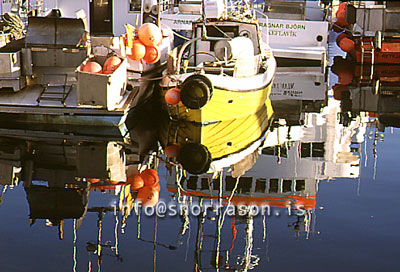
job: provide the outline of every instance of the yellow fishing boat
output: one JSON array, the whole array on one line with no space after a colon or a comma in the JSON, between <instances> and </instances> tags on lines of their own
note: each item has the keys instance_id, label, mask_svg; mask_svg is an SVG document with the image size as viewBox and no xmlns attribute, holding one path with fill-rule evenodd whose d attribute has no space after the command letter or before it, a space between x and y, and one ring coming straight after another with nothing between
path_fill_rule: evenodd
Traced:
<instances>
[{"instance_id":1,"label":"yellow fishing boat","mask_svg":"<svg viewBox=\"0 0 400 272\"><path fill-rule=\"evenodd\" d=\"M174 118L201 123L210 123L219 121L230 120L254 113L261 109L269 95L276 68L276 62L267 43L263 41L262 37L261 28L256 20L250 12L241 10L241 12L232 11L205 17L193 22L192 38L188 41L170 52L168 67L163 73L161 82L162 94L165 98L170 115Z\"/></svg>"},{"instance_id":2,"label":"yellow fishing boat","mask_svg":"<svg viewBox=\"0 0 400 272\"><path fill-rule=\"evenodd\" d=\"M165 148L166 154L171 147L176 147L177 152L174 155L179 163L190 173L195 174L205 173L209 171L214 172L234 164L253 152L259 147L265 138L272 119L273 111L270 100L268 98L256 113L243 116L239 118L203 125L183 120L177 122L173 121L169 122L169 129L160 131L165 131L166 133L160 137L162 144ZM171 157L170 153L166 155Z\"/></svg>"}]
</instances>

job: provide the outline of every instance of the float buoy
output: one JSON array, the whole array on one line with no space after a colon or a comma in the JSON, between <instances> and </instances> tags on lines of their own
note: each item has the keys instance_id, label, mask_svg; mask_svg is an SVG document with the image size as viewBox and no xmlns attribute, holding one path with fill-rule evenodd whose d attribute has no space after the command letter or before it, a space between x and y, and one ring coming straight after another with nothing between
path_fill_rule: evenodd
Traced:
<instances>
[{"instance_id":1,"label":"float buoy","mask_svg":"<svg viewBox=\"0 0 400 272\"><path fill-rule=\"evenodd\" d=\"M339 47L345 52L349 52L348 53L353 51L355 47L355 42L351 39L347 37L345 37L341 39L339 43Z\"/></svg>"},{"instance_id":2,"label":"float buoy","mask_svg":"<svg viewBox=\"0 0 400 272\"><path fill-rule=\"evenodd\" d=\"M97 179L93 178L91 179L86 179L86 181L92 184L100 182L100 179Z\"/></svg>"},{"instance_id":3,"label":"float buoy","mask_svg":"<svg viewBox=\"0 0 400 272\"><path fill-rule=\"evenodd\" d=\"M105 62L103 66L103 74L111 74L118 68L121 63L121 59L115 56L110 56Z\"/></svg>"},{"instance_id":4,"label":"float buoy","mask_svg":"<svg viewBox=\"0 0 400 272\"><path fill-rule=\"evenodd\" d=\"M102 73L102 66L98 63L94 61L89 61L83 66L81 70L85 72L92 73Z\"/></svg>"},{"instance_id":5,"label":"float buoy","mask_svg":"<svg viewBox=\"0 0 400 272\"><path fill-rule=\"evenodd\" d=\"M151 187L149 186L145 186L138 190L137 201L143 206L148 207L152 207L156 205L158 201L159 197L159 193L156 188Z\"/></svg>"},{"instance_id":6,"label":"float buoy","mask_svg":"<svg viewBox=\"0 0 400 272\"><path fill-rule=\"evenodd\" d=\"M131 187L131 190L134 191L136 191L143 187L144 187L144 182L141 176L135 174L133 175L128 177L127 180L127 185L128 183Z\"/></svg>"},{"instance_id":7,"label":"float buoy","mask_svg":"<svg viewBox=\"0 0 400 272\"><path fill-rule=\"evenodd\" d=\"M332 88L334 93L333 96L335 100L339 100L340 101L342 97L342 93L343 91L347 91L350 89L346 86L341 84L335 84Z\"/></svg>"},{"instance_id":8,"label":"float buoy","mask_svg":"<svg viewBox=\"0 0 400 272\"><path fill-rule=\"evenodd\" d=\"M176 143L172 143L174 144L171 144L165 147L164 151L165 155L169 158L173 157L177 157L179 153L180 146Z\"/></svg>"},{"instance_id":9,"label":"float buoy","mask_svg":"<svg viewBox=\"0 0 400 272\"><path fill-rule=\"evenodd\" d=\"M212 85L210 81L206 76L200 75L193 75L187 78L186 78L181 87L180 98L182 102L187 108L192 109L199 109L206 105L211 98L212 97L213 89Z\"/></svg>"},{"instance_id":10,"label":"float buoy","mask_svg":"<svg viewBox=\"0 0 400 272\"><path fill-rule=\"evenodd\" d=\"M342 39L350 36L348 33L344 32L343 32L339 34L336 39L336 43L339 47L339 44Z\"/></svg>"},{"instance_id":11,"label":"float buoy","mask_svg":"<svg viewBox=\"0 0 400 272\"><path fill-rule=\"evenodd\" d=\"M140 40L144 45L149 46L155 46L160 44L162 40L162 33L159 27L156 25L152 23L145 23L139 28L138 32L138 36Z\"/></svg>"},{"instance_id":12,"label":"float buoy","mask_svg":"<svg viewBox=\"0 0 400 272\"><path fill-rule=\"evenodd\" d=\"M152 186L156 185L159 181L159 179L157 171L153 169L145 169L138 175L143 179L145 187L146 186Z\"/></svg>"},{"instance_id":13,"label":"float buoy","mask_svg":"<svg viewBox=\"0 0 400 272\"><path fill-rule=\"evenodd\" d=\"M343 10L339 12L338 11L337 18L337 19L335 23L342 27L346 27L350 25L349 24L346 20L346 12L347 11Z\"/></svg>"},{"instance_id":14,"label":"float buoy","mask_svg":"<svg viewBox=\"0 0 400 272\"><path fill-rule=\"evenodd\" d=\"M177 105L180 101L180 92L179 88L175 87L168 90L165 95L165 100L167 104L172 105Z\"/></svg>"},{"instance_id":15,"label":"float buoy","mask_svg":"<svg viewBox=\"0 0 400 272\"><path fill-rule=\"evenodd\" d=\"M132 43L132 46L130 54L128 51L127 55L130 59L134 60L138 60L142 59L145 55L146 53L146 49L145 45L138 40L134 40Z\"/></svg>"},{"instance_id":16,"label":"float buoy","mask_svg":"<svg viewBox=\"0 0 400 272\"><path fill-rule=\"evenodd\" d=\"M338 80L341 84L346 85L351 84L353 81L354 76L353 75L353 71L352 71L349 69L344 69L346 70L339 71L337 75L338 75Z\"/></svg>"},{"instance_id":17,"label":"float buoy","mask_svg":"<svg viewBox=\"0 0 400 272\"><path fill-rule=\"evenodd\" d=\"M159 61L161 54L160 56L160 51L158 47L156 46L146 46L146 51L144 56L143 59L146 63L151 64L155 63L158 61Z\"/></svg>"}]
</instances>

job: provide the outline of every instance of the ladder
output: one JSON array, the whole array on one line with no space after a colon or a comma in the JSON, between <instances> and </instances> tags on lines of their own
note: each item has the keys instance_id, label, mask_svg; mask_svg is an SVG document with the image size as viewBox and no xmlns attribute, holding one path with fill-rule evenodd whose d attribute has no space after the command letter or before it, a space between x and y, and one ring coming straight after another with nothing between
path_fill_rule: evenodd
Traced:
<instances>
[{"instance_id":1,"label":"ladder","mask_svg":"<svg viewBox=\"0 0 400 272\"><path fill-rule=\"evenodd\" d=\"M375 50L374 45L372 40L367 41L369 42L364 42L362 38L360 40L361 45L361 49L360 70L361 68L360 75L360 83L369 83L371 82L373 78L374 68L375 54ZM369 66L366 69L370 70L365 73L364 64Z\"/></svg>"},{"instance_id":2,"label":"ladder","mask_svg":"<svg viewBox=\"0 0 400 272\"><path fill-rule=\"evenodd\" d=\"M368 42L364 42L363 39L363 38L360 39L361 47L361 59L360 61L362 66L367 60L370 63L367 63L373 65L375 60L375 50L373 41L371 38Z\"/></svg>"},{"instance_id":3,"label":"ladder","mask_svg":"<svg viewBox=\"0 0 400 272\"><path fill-rule=\"evenodd\" d=\"M41 101L45 100L50 101L59 101L66 108L66 104L65 102L75 85L76 84L68 84L68 74L44 74L44 84L42 84L42 90L37 99L38 106L40 105ZM58 77L62 79L60 83L56 80L53 80ZM52 82L50 82L49 77L53 78Z\"/></svg>"}]
</instances>

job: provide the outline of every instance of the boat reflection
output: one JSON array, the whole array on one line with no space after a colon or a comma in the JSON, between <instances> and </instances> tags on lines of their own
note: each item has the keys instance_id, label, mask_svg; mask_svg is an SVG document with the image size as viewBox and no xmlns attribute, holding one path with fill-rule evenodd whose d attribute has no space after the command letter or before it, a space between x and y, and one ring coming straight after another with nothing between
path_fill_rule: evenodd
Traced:
<instances>
[{"instance_id":1,"label":"boat reflection","mask_svg":"<svg viewBox=\"0 0 400 272\"><path fill-rule=\"evenodd\" d=\"M140 257L150 255L140 263L149 262L154 271L163 269L166 253L173 262L183 261L185 267L192 266L194 271L214 270L243 271L265 267L262 263L268 257L268 237L284 235L290 230L296 239L313 239L319 232L316 215L324 212L317 199L321 181L345 178L360 182L361 170L360 164L368 153L362 145L371 135L367 133L369 127L384 130L383 126L397 126L398 115L397 70L391 68L375 67L373 80L367 83L359 83L360 75L354 74L345 91L329 90L325 74L313 68L286 67L277 72L270 100L255 114L234 120L209 124L203 126L180 120L170 120L168 114L161 111L157 101L138 105L130 112L123 131L86 127L44 126L26 127L17 123L3 122L0 129L0 170L1 200L6 203L9 190L22 184L29 210L30 232L37 233L41 224L58 230L57 238L73 241L72 255L73 271L107 269L111 265L127 265L129 253L134 251ZM162 219L154 215L147 215L145 207L136 206L140 194L131 181L149 168L159 172L159 189L156 200L149 207L155 209L160 202L178 206L176 216L161 215ZM284 228L279 227L279 235L266 226L283 221ZM63 229L72 226L72 234ZM188 261L187 254L193 258Z\"/></svg>"},{"instance_id":2,"label":"boat reflection","mask_svg":"<svg viewBox=\"0 0 400 272\"><path fill-rule=\"evenodd\" d=\"M400 69L399 65L361 65L340 57L335 57L332 70L338 77L338 83L333 88L335 99L341 101L341 116L345 124L352 120L354 116L365 114L376 119L376 125L380 131L384 131L385 127L400 127L399 115Z\"/></svg>"}]
</instances>

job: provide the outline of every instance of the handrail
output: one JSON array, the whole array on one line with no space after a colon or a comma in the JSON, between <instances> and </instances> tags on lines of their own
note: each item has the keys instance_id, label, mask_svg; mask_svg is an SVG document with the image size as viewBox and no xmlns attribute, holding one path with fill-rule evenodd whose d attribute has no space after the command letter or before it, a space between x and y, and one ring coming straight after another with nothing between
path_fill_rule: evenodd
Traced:
<instances>
[{"instance_id":1,"label":"handrail","mask_svg":"<svg viewBox=\"0 0 400 272\"><path fill-rule=\"evenodd\" d=\"M178 55L177 64L177 72L179 75L180 69L180 65L182 56L186 47L196 41L201 39L201 37L198 37L196 38L186 42L183 44L181 49Z\"/></svg>"}]
</instances>

